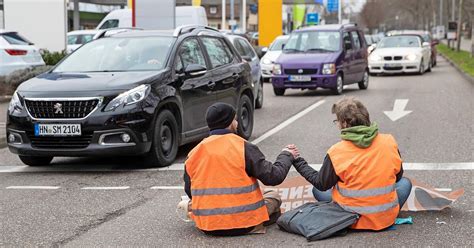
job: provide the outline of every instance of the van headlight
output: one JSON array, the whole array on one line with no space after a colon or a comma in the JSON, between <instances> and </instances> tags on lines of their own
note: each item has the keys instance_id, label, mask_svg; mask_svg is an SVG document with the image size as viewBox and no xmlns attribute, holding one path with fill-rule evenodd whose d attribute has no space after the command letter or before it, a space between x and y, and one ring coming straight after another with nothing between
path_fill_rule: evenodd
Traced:
<instances>
[{"instance_id":1,"label":"van headlight","mask_svg":"<svg viewBox=\"0 0 474 248\"><path fill-rule=\"evenodd\" d=\"M325 75L331 75L336 73L336 67L334 63L329 63L331 64L323 64L322 74Z\"/></svg>"},{"instance_id":2,"label":"van headlight","mask_svg":"<svg viewBox=\"0 0 474 248\"><path fill-rule=\"evenodd\" d=\"M274 64L273 69L273 74L276 75L280 75L282 74L281 65L279 64Z\"/></svg>"},{"instance_id":3,"label":"van headlight","mask_svg":"<svg viewBox=\"0 0 474 248\"><path fill-rule=\"evenodd\" d=\"M18 113L22 113L21 112L23 109L22 105L17 92L15 91L9 104L8 110L10 114Z\"/></svg>"},{"instance_id":4,"label":"van headlight","mask_svg":"<svg viewBox=\"0 0 474 248\"><path fill-rule=\"evenodd\" d=\"M411 61L415 61L417 58L416 54L408 54L410 55L406 55L405 58L407 60Z\"/></svg>"},{"instance_id":5,"label":"van headlight","mask_svg":"<svg viewBox=\"0 0 474 248\"><path fill-rule=\"evenodd\" d=\"M139 86L134 88L119 95L110 102L106 107L104 111L113 111L117 109L119 107L121 107L137 103L143 100L148 94L150 90L150 86L148 85L141 85Z\"/></svg>"}]
</instances>

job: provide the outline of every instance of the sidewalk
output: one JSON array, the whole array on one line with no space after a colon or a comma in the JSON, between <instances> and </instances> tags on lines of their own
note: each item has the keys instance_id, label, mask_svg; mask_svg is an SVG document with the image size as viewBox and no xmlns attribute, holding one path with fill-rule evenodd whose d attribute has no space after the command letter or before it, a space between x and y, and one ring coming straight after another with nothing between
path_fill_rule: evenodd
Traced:
<instances>
[{"instance_id":1,"label":"sidewalk","mask_svg":"<svg viewBox=\"0 0 474 248\"><path fill-rule=\"evenodd\" d=\"M470 52L471 50L471 44L472 44L470 39L469 39L462 37L461 40L461 44L460 49L465 51ZM441 41L442 43L447 45L447 41L448 40L444 39ZM455 47L457 44L455 40L455 42Z\"/></svg>"}]
</instances>

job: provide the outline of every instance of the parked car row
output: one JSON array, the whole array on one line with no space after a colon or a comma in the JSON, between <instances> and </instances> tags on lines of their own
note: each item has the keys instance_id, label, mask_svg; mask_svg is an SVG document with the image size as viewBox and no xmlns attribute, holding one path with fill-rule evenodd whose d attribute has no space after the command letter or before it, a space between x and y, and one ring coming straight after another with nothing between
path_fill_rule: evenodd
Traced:
<instances>
[{"instance_id":1,"label":"parked car row","mask_svg":"<svg viewBox=\"0 0 474 248\"><path fill-rule=\"evenodd\" d=\"M39 50L34 44L22 36L17 32L12 31L0 30L0 76L5 76L16 70L24 69L26 68L45 65Z\"/></svg>"},{"instance_id":2,"label":"parked car row","mask_svg":"<svg viewBox=\"0 0 474 248\"><path fill-rule=\"evenodd\" d=\"M173 31L130 30L103 36L81 46L48 72L22 83L14 94L9 106L6 126L8 146L11 152L18 154L23 163L32 166L48 165L55 156L99 156L140 155L148 165L163 166L171 164L175 158L180 145L199 140L209 135L204 113L208 107L217 101L225 102L237 107L238 134L247 139L252 135L254 107L262 105L259 62L255 52L246 40L237 36L227 37L215 29L194 25L180 27Z\"/></svg>"}]
</instances>

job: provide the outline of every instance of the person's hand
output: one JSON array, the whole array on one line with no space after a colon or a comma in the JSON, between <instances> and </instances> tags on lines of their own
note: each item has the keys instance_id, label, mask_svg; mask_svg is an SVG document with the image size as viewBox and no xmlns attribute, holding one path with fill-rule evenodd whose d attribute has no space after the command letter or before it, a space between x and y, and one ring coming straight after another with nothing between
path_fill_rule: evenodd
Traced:
<instances>
[{"instance_id":1,"label":"person's hand","mask_svg":"<svg viewBox=\"0 0 474 248\"><path fill-rule=\"evenodd\" d=\"M298 148L294 144L290 144L286 146L283 150L283 151L287 151L291 153L294 159L298 158L300 155Z\"/></svg>"}]
</instances>

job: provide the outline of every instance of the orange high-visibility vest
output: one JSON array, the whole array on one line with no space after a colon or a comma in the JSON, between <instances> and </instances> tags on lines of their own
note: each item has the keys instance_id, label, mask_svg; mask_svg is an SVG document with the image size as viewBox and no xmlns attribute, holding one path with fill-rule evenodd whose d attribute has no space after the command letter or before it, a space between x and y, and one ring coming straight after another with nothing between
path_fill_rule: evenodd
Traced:
<instances>
[{"instance_id":1,"label":"orange high-visibility vest","mask_svg":"<svg viewBox=\"0 0 474 248\"><path fill-rule=\"evenodd\" d=\"M226 134L224 135L213 135L205 139L189 153L188 158L185 163L185 168L190 178L191 182L192 207L191 217L199 229L207 231L235 229L256 226L270 219L269 218L263 197L256 179L248 176L245 170L245 157L244 150L245 140L234 134Z\"/></svg>"},{"instance_id":2,"label":"orange high-visibility vest","mask_svg":"<svg viewBox=\"0 0 474 248\"><path fill-rule=\"evenodd\" d=\"M351 227L355 229L381 230L393 224L399 212L399 205L395 187L396 177L401 168L401 160L398 150L397 143L391 135L383 134L378 134L373 141L370 147L364 149L356 146L351 142L343 140L330 148L328 152L336 173L340 180L334 188L332 195L333 200L343 207L347 211L355 212L361 215L360 219Z\"/></svg>"}]
</instances>

